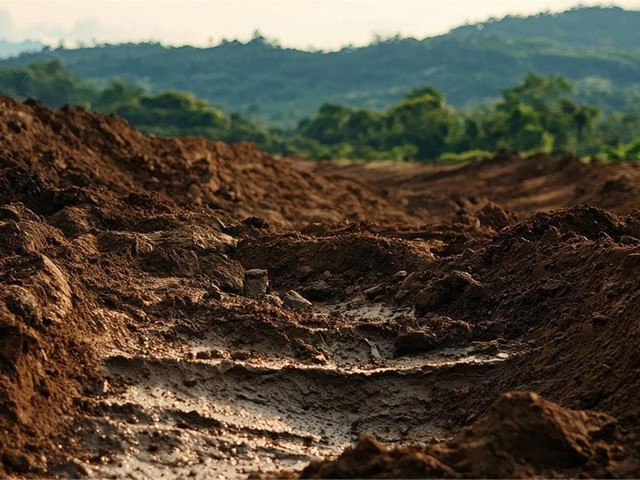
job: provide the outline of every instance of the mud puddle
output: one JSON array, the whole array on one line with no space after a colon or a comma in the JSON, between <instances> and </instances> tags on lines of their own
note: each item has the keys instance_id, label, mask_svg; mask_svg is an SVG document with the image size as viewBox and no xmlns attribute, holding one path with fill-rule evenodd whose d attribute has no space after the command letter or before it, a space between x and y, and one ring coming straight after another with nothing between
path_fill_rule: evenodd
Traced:
<instances>
[{"instance_id":1,"label":"mud puddle","mask_svg":"<svg viewBox=\"0 0 640 480\"><path fill-rule=\"evenodd\" d=\"M428 443L448 438L447 419L437 412L449 393L463 391L482 381L495 364L507 360L513 351L497 351L495 344L476 344L458 348L443 349L426 354L394 358L391 352L393 338L355 336L335 342L325 329L317 328L311 334L323 337L325 361L317 363L303 362L293 357L263 356L234 361L235 352L216 345L216 336L206 335L199 339L191 338L186 346L171 350L169 343L162 352L131 354L114 353L104 359L103 368L117 388L91 400L95 414L84 419L82 436L85 446L96 453L84 465L88 475L95 477L139 478L243 478L255 471L300 470L314 458L334 457L364 434L373 434L385 444ZM413 313L376 305L349 307L333 305L319 307L309 315L340 315L369 324ZM213 347L223 358L199 358L198 352L210 352Z\"/></svg>"}]
</instances>

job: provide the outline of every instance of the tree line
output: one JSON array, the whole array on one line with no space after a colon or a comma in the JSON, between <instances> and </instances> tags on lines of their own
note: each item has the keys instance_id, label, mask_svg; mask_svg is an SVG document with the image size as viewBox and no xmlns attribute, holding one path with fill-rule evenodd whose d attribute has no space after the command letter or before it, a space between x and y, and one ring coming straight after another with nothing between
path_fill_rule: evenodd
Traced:
<instances>
[{"instance_id":1,"label":"tree line","mask_svg":"<svg viewBox=\"0 0 640 480\"><path fill-rule=\"evenodd\" d=\"M69 71L57 60L50 60L23 67L0 67L0 91L17 98L36 98L53 107L74 103L99 112L119 114L143 132L169 136L197 135L212 139L230 141L253 141L265 150L278 155L301 155L318 159L405 160L454 162L488 156L499 149L509 149L532 153L557 153L568 152L605 161L640 161L640 110L605 113L596 106L575 100L573 84L562 76L526 75L518 85L504 90L494 104L470 108L454 107L448 104L443 94L429 86L413 90L398 102L383 111L326 103L313 115L288 128L276 127L256 123L236 113L226 112L189 93L172 90L150 93L139 85L115 79L100 87L80 78Z\"/></svg>"},{"instance_id":2,"label":"tree line","mask_svg":"<svg viewBox=\"0 0 640 480\"><path fill-rule=\"evenodd\" d=\"M443 94L451 106L466 107L495 103L501 89L513 87L529 72L560 74L575 82L574 99L595 105L607 112L618 111L640 105L640 33L640 12L606 7L581 7L566 12L519 18L512 17L460 27L446 34L424 39L379 36L366 46L346 46L337 51L310 51L284 47L257 32L250 41L226 40L206 48L162 45L154 42L94 45L75 48L53 47L0 61L0 66L23 67L46 60L57 59L79 76L102 85L115 78L143 85L153 93L171 89L190 92L212 104L268 124L292 127L301 119L314 115L324 102L379 111L399 102L410 90L430 85Z\"/></svg>"}]
</instances>

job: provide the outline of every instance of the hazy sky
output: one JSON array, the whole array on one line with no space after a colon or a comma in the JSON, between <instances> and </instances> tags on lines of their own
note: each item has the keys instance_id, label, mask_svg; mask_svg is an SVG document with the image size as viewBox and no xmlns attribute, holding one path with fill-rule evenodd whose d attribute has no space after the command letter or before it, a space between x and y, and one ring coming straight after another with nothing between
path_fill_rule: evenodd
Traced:
<instances>
[{"instance_id":1,"label":"hazy sky","mask_svg":"<svg viewBox=\"0 0 640 480\"><path fill-rule=\"evenodd\" d=\"M0 0L0 37L14 41L28 38L56 44L62 39L70 47L77 41L119 42L124 41L157 40L169 44L188 44L205 45L219 42L222 38L247 40L257 28L267 37L278 39L283 45L305 48L335 49L350 43L358 45L368 43L376 33L385 36L398 33L419 38L444 33L452 27L468 22L482 21L490 17L501 17L507 14L531 14L544 10L559 11L575 6L579 0L567 1L530 0L518 1L446 0L434 1L402 0L212 0L208 1L106 0L63 1L59 0L28 0L10 1ZM640 9L640 0L620 0L613 3L627 8ZM604 2L581 1L582 5L596 5Z\"/></svg>"}]
</instances>

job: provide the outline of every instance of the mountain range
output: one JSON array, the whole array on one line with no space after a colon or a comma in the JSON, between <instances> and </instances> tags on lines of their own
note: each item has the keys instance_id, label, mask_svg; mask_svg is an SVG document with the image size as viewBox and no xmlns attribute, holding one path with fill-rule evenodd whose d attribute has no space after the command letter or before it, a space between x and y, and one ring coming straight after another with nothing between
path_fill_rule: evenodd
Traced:
<instances>
[{"instance_id":1,"label":"mountain range","mask_svg":"<svg viewBox=\"0 0 640 480\"><path fill-rule=\"evenodd\" d=\"M430 85L442 92L450 104L465 107L491 102L500 95L501 89L515 85L528 73L563 75L576 83L578 97L606 110L634 109L640 107L640 12L616 7L579 7L560 13L543 13L528 17L507 17L459 27L444 35L423 39L395 37L379 40L365 47L346 47L338 51L305 51L282 47L258 35L250 42L226 41L212 48L174 47L153 43L106 45L78 49L48 48L1 61L0 66L22 66L47 59L56 58L77 75L99 84L118 78L140 84L152 92L170 89L189 91L224 109L273 123L292 124L316 111L324 103L334 103L382 110L397 101L414 88Z\"/></svg>"}]
</instances>

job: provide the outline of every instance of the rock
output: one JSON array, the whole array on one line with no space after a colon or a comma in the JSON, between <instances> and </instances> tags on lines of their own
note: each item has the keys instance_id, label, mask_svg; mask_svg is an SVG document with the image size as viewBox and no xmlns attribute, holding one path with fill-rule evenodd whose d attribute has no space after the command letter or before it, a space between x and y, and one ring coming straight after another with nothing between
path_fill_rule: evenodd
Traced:
<instances>
[{"instance_id":1,"label":"rock","mask_svg":"<svg viewBox=\"0 0 640 480\"><path fill-rule=\"evenodd\" d=\"M442 345L438 338L434 335L423 332L410 332L399 336L394 342L395 354L397 357L414 354L426 353L437 349Z\"/></svg>"},{"instance_id":2,"label":"rock","mask_svg":"<svg viewBox=\"0 0 640 480\"><path fill-rule=\"evenodd\" d=\"M289 290L284 296L283 300L285 306L293 310L298 310L307 309L311 307L312 303L308 300L301 296L300 294L293 290Z\"/></svg>"},{"instance_id":3,"label":"rock","mask_svg":"<svg viewBox=\"0 0 640 480\"><path fill-rule=\"evenodd\" d=\"M226 359L230 358L230 355L222 349L215 348L210 350L197 352L195 356L196 359L206 360L211 359Z\"/></svg>"},{"instance_id":4,"label":"rock","mask_svg":"<svg viewBox=\"0 0 640 480\"><path fill-rule=\"evenodd\" d=\"M307 278L312 272L313 274L313 268L307 265L305 266L301 266L301 267L297 269L296 274L298 278L302 279Z\"/></svg>"},{"instance_id":5,"label":"rock","mask_svg":"<svg viewBox=\"0 0 640 480\"><path fill-rule=\"evenodd\" d=\"M254 269L245 271L244 282L244 294L246 297L258 300L263 299L269 287L268 274L267 270L259 269Z\"/></svg>"},{"instance_id":6,"label":"rock","mask_svg":"<svg viewBox=\"0 0 640 480\"><path fill-rule=\"evenodd\" d=\"M400 270L393 275L393 279L396 280L402 280L406 278L408 276L408 272L405 270Z\"/></svg>"},{"instance_id":7,"label":"rock","mask_svg":"<svg viewBox=\"0 0 640 480\"><path fill-rule=\"evenodd\" d=\"M378 284L365 290L363 292L368 298L372 298L378 295L384 291L384 287L382 284Z\"/></svg>"},{"instance_id":8,"label":"rock","mask_svg":"<svg viewBox=\"0 0 640 480\"><path fill-rule=\"evenodd\" d=\"M415 302L418 311L433 311L447 307L456 302L463 304L468 308L478 308L489 300L491 295L488 289L481 283L472 277L470 273L459 271L453 271L429 285L417 294Z\"/></svg>"},{"instance_id":9,"label":"rock","mask_svg":"<svg viewBox=\"0 0 640 480\"><path fill-rule=\"evenodd\" d=\"M318 301L322 301L328 299L333 294L333 290L325 280L320 280L304 288L303 292L305 296L311 300Z\"/></svg>"},{"instance_id":10,"label":"rock","mask_svg":"<svg viewBox=\"0 0 640 480\"><path fill-rule=\"evenodd\" d=\"M436 315L419 321L424 324L423 329L419 330L410 330L398 336L394 342L394 346L396 350L396 356L400 356L413 354L426 353L442 348L455 347L461 345L466 345L472 337L472 327L469 323L459 320L452 319L445 316Z\"/></svg>"},{"instance_id":11,"label":"rock","mask_svg":"<svg viewBox=\"0 0 640 480\"><path fill-rule=\"evenodd\" d=\"M37 299L31 292L24 288L16 285L7 286L8 294L5 301L9 310L23 319L30 325L35 326L42 322L42 314L40 305Z\"/></svg>"},{"instance_id":12,"label":"rock","mask_svg":"<svg viewBox=\"0 0 640 480\"><path fill-rule=\"evenodd\" d=\"M251 358L252 356L251 352L243 351L235 351L231 352L230 357L232 360L239 361L245 361Z\"/></svg>"}]
</instances>

